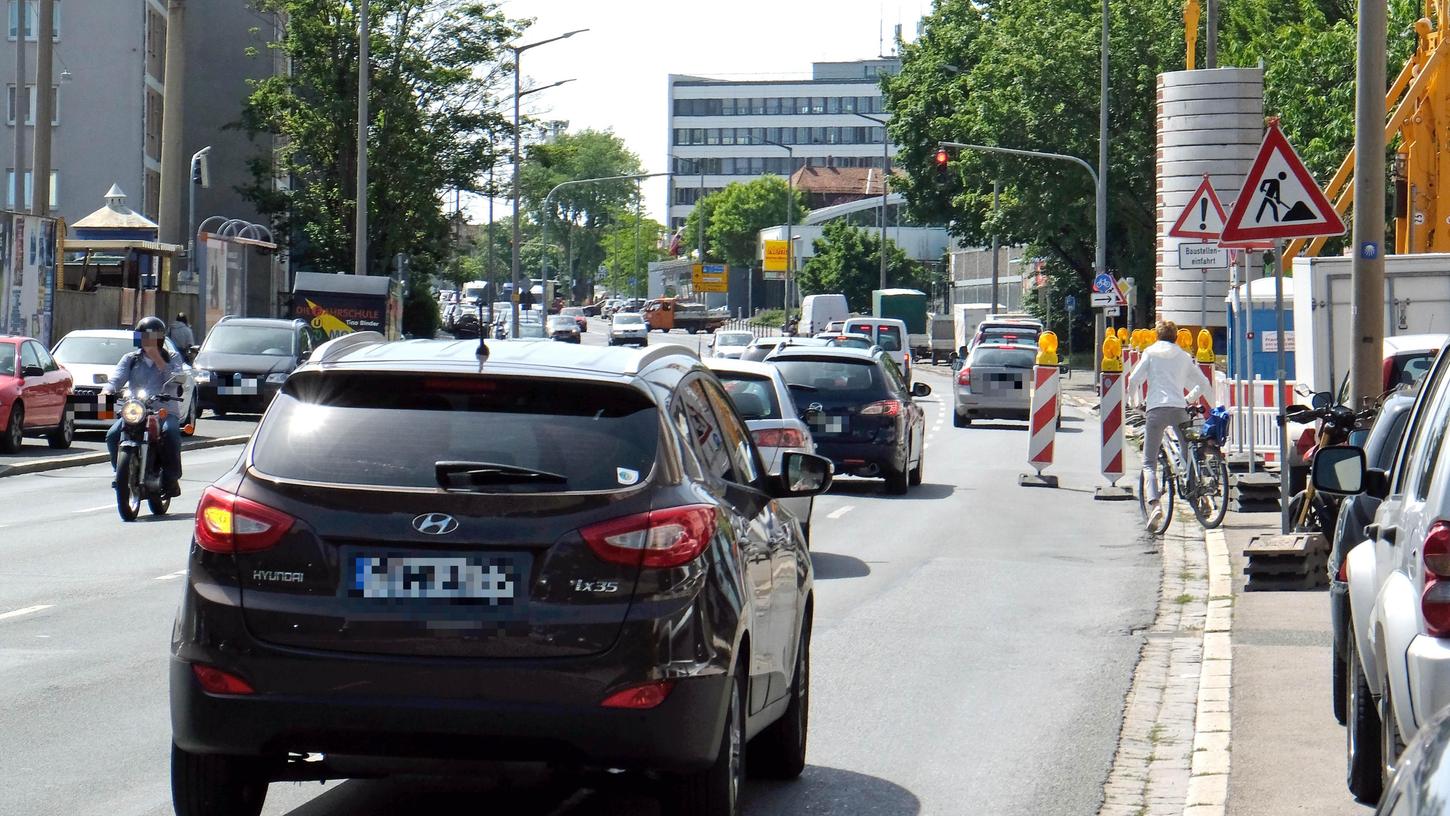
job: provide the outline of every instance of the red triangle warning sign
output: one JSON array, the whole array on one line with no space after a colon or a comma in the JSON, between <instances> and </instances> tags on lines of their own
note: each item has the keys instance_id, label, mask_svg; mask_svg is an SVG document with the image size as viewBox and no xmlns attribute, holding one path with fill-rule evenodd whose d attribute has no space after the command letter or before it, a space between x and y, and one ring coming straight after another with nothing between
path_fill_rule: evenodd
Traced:
<instances>
[{"instance_id":1,"label":"red triangle warning sign","mask_svg":"<svg viewBox=\"0 0 1450 816\"><path fill-rule=\"evenodd\" d=\"M1221 240L1231 242L1270 239L1287 239L1342 235L1346 230L1344 223L1278 127L1278 120L1271 120L1263 141L1222 232Z\"/></svg>"},{"instance_id":2,"label":"red triangle warning sign","mask_svg":"<svg viewBox=\"0 0 1450 816\"><path fill-rule=\"evenodd\" d=\"M1201 183L1192 195L1167 236L1179 238L1195 238L1209 240L1218 238L1226 222L1225 211L1210 182L1209 177L1206 173Z\"/></svg>"}]
</instances>

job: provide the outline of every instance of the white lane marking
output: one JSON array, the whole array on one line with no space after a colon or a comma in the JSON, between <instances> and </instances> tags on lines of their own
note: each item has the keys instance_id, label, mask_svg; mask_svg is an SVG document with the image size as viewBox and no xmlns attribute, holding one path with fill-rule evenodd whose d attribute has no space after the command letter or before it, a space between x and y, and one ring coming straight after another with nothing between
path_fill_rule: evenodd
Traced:
<instances>
[{"instance_id":1,"label":"white lane marking","mask_svg":"<svg viewBox=\"0 0 1450 816\"><path fill-rule=\"evenodd\" d=\"M175 572L155 577L153 580L160 581L170 580L186 576L187 570L183 569Z\"/></svg>"},{"instance_id":2,"label":"white lane marking","mask_svg":"<svg viewBox=\"0 0 1450 816\"><path fill-rule=\"evenodd\" d=\"M12 619L39 612L48 609L53 608L54 605L36 605L19 609L4 613L0 613L0 620Z\"/></svg>"},{"instance_id":3,"label":"white lane marking","mask_svg":"<svg viewBox=\"0 0 1450 816\"><path fill-rule=\"evenodd\" d=\"M103 510L111 509L115 507L114 503L110 503L94 507L80 509L72 511L72 514L81 514L95 512Z\"/></svg>"},{"instance_id":4,"label":"white lane marking","mask_svg":"<svg viewBox=\"0 0 1450 816\"><path fill-rule=\"evenodd\" d=\"M839 519L854 509L854 505L847 505L829 513L826 518L833 519Z\"/></svg>"}]
</instances>

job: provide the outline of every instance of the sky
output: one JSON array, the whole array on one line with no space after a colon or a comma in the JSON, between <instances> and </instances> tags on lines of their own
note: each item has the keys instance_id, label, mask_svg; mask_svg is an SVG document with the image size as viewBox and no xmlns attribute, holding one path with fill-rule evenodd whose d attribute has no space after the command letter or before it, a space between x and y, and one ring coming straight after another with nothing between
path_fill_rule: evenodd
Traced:
<instances>
[{"instance_id":1,"label":"sky","mask_svg":"<svg viewBox=\"0 0 1450 816\"><path fill-rule=\"evenodd\" d=\"M892 49L892 29L900 22L906 40L914 39L917 21L930 11L931 0L729 0L719 2L640 0L502 0L502 9L511 16L535 20L522 39L527 44L583 27L590 31L525 52L521 61L526 84L543 85L570 78L575 82L524 97L526 110L537 117L568 121L571 131L588 128L613 131L639 156L648 173L667 170L667 76L672 73L746 79L809 75L812 61L839 61L872 58ZM665 222L665 181L646 182L646 206L651 217ZM472 221L487 221L486 198L468 204ZM495 207L510 206L500 199Z\"/></svg>"}]
</instances>

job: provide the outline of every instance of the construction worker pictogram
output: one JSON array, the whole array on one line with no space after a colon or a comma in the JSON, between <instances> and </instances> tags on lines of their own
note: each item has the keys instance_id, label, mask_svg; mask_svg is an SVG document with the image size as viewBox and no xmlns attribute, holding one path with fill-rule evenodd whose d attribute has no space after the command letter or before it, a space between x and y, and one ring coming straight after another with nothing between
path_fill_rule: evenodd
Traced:
<instances>
[{"instance_id":1,"label":"construction worker pictogram","mask_svg":"<svg viewBox=\"0 0 1450 816\"><path fill-rule=\"evenodd\" d=\"M1030 403L1030 424L1028 462L1035 470L1035 474L1023 474L1019 479L1019 484L1025 486L1058 487L1057 476L1043 474L1044 470L1053 464L1055 435L1059 418L1059 378L1058 341L1054 332L1045 331L1038 338L1038 351L1033 372L1033 386Z\"/></svg>"},{"instance_id":2,"label":"construction worker pictogram","mask_svg":"<svg viewBox=\"0 0 1450 816\"><path fill-rule=\"evenodd\" d=\"M1344 223L1281 131L1276 117L1271 119L1263 141L1221 233L1221 240L1226 242L1342 235L1346 229Z\"/></svg>"}]
</instances>

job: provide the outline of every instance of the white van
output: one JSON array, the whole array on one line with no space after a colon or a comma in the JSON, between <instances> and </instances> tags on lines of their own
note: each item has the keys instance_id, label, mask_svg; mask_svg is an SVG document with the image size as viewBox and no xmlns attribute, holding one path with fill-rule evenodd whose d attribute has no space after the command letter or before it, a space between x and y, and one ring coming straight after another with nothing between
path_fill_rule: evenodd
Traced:
<instances>
[{"instance_id":1,"label":"white van","mask_svg":"<svg viewBox=\"0 0 1450 816\"><path fill-rule=\"evenodd\" d=\"M855 317L846 320L842 332L844 334L856 334L868 337L892 358L896 363L909 383L911 379L911 359L907 347L907 332L905 323L899 319L867 317Z\"/></svg>"},{"instance_id":2,"label":"white van","mask_svg":"<svg viewBox=\"0 0 1450 816\"><path fill-rule=\"evenodd\" d=\"M806 296L802 300L801 316L798 326L798 335L812 337L824 330L829 323L847 318L849 313L846 297L842 294L818 294Z\"/></svg>"}]
</instances>

